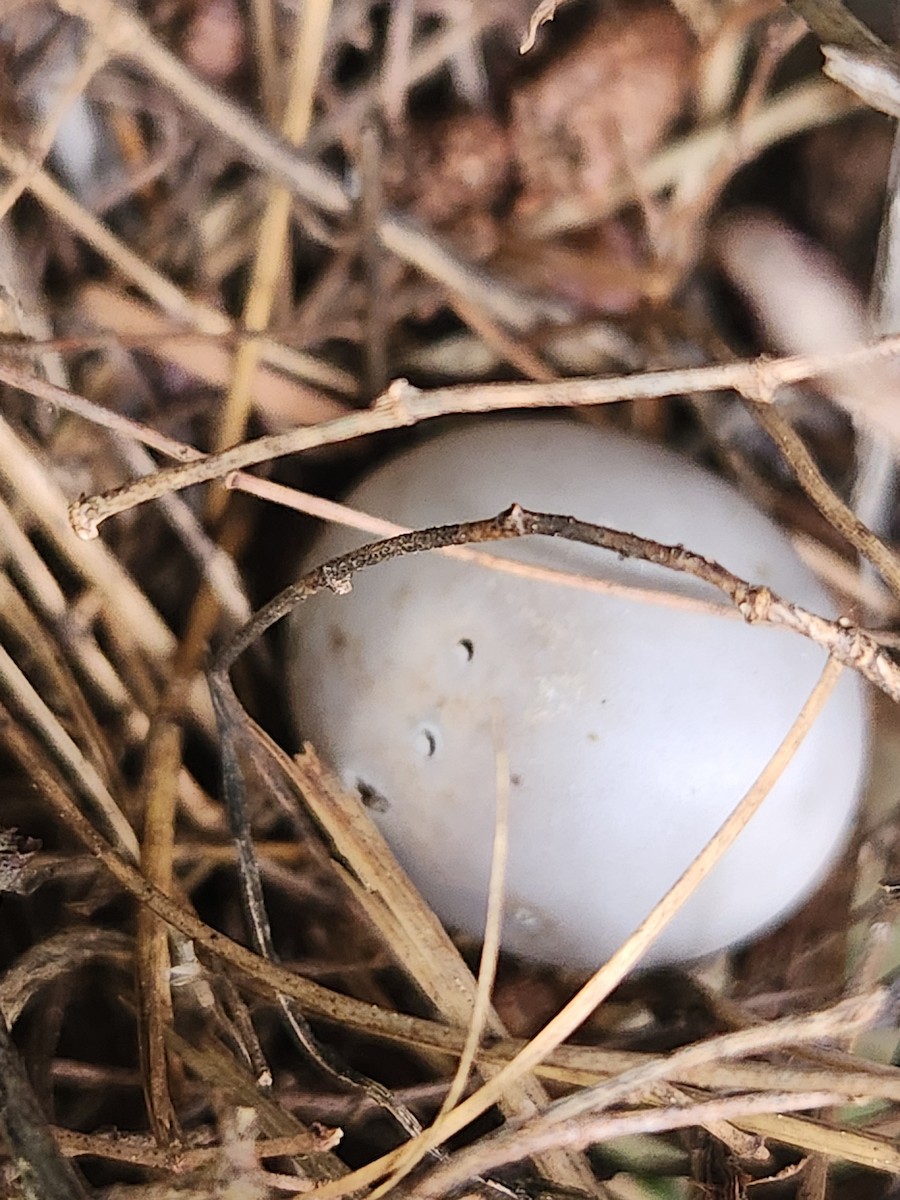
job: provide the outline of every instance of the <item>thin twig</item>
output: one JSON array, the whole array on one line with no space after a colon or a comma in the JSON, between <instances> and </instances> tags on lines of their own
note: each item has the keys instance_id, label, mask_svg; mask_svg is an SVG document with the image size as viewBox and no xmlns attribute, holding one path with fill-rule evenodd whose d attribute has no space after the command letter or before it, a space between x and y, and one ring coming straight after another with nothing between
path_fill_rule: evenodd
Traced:
<instances>
[{"instance_id":1,"label":"thin twig","mask_svg":"<svg viewBox=\"0 0 900 1200\"><path fill-rule=\"evenodd\" d=\"M573 1122L569 1127L532 1136L513 1157L517 1159L545 1150L547 1144L577 1148L622 1137L664 1132L724 1120L739 1121L742 1117L822 1108L842 1101L842 1096L832 1092L776 1093L758 1095L736 1095L670 1107L602 1115ZM417 1200L435 1200L458 1187L470 1174L452 1165L417 1183L414 1194ZM343 1184L328 1185L327 1196L337 1195ZM486 1144L483 1139L474 1149Z\"/></svg>"},{"instance_id":2,"label":"thin twig","mask_svg":"<svg viewBox=\"0 0 900 1200\"><path fill-rule=\"evenodd\" d=\"M841 664L852 667L892 699L900 703L900 668L874 637L844 618L829 620L778 596L765 586L751 584L714 562L681 546L670 546L647 538L565 516L531 512L516 504L493 519L430 528L398 536L358 548L313 570L269 601L218 655L210 675L214 687L227 686L227 674L234 662L251 644L298 603L327 588L338 593L350 591L353 573L373 565L409 554L455 546L536 535L559 538L608 550L625 558L636 559L684 573L711 585L727 597L747 623L782 627L808 638Z\"/></svg>"},{"instance_id":3,"label":"thin twig","mask_svg":"<svg viewBox=\"0 0 900 1200\"><path fill-rule=\"evenodd\" d=\"M80 538L96 538L102 521L163 494L222 477L234 471L294 453L343 442L385 430L401 428L444 415L519 409L576 407L640 399L659 399L687 392L733 390L764 403L771 403L779 387L829 373L900 356L900 335L890 335L873 344L839 354L807 355L779 359L763 358L729 364L592 379L570 379L549 383L477 384L423 391L402 380L397 380L371 409L316 426L258 439L215 455L207 455L191 463L163 471L157 476L81 500L71 506L69 519ZM900 439L900 421L894 434Z\"/></svg>"},{"instance_id":4,"label":"thin twig","mask_svg":"<svg viewBox=\"0 0 900 1200\"><path fill-rule=\"evenodd\" d=\"M900 559L885 541L870 529L834 491L828 484L802 439L776 407L749 400L745 402L757 421L777 445L801 487L829 523L866 559L877 569L896 597L900 598Z\"/></svg>"}]
</instances>

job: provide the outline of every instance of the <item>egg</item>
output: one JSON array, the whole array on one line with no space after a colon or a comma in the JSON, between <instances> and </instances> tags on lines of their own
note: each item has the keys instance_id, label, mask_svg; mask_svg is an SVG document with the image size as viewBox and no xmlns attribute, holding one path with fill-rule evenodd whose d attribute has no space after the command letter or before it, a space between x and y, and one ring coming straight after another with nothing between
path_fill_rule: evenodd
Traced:
<instances>
[{"instance_id":1,"label":"egg","mask_svg":"<svg viewBox=\"0 0 900 1200\"><path fill-rule=\"evenodd\" d=\"M824 668L824 652L802 637L704 611L509 575L433 552L382 563L356 575L349 595L318 594L290 615L287 637L288 685L295 726L364 800L406 871L447 927L476 937L483 930L495 823L498 743L509 763L509 844L502 933L503 950L578 971L597 968L637 926L715 832L771 757ZM348 494L348 505L410 527L489 517L515 501L532 510L558 512L690 548L816 612L833 616L834 604L779 529L726 482L670 451L560 416L467 420L383 462ZM848 670L790 765L744 833L658 939L643 966L688 961L751 938L795 909L815 888L845 843L863 785L867 759L867 716L860 681ZM695 579L580 545L541 537L485 546L493 554L633 586L711 601L719 594ZM307 556L307 569L372 538L330 525Z\"/></svg>"}]
</instances>

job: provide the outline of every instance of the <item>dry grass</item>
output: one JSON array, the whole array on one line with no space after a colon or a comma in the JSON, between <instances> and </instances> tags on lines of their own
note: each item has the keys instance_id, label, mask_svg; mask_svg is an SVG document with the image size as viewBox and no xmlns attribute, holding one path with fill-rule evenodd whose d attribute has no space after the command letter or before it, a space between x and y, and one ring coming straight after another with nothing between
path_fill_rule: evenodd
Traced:
<instances>
[{"instance_id":1,"label":"dry grass","mask_svg":"<svg viewBox=\"0 0 900 1200\"><path fill-rule=\"evenodd\" d=\"M896 971L898 964L896 797L900 556L896 547L897 168L887 121L898 72L891 53L831 0L679 0L656 11L621 0L602 14L580 0L532 9L526 1L182 0L133 7L113 0L38 0L1 11L0 238L0 764L0 1119L4 1194L60 1200L94 1194L117 1198L499 1194L615 1197L891 1197L899 1171ZM499 821L494 899L481 966L447 933L400 870L358 795L347 795L311 746L292 759L272 650L259 635L294 602L390 555L421 549L466 556L483 568L791 629L829 651L826 670L773 757L722 829L629 940L587 980L497 956L505 822ZM827 621L684 549L519 509L469 525L411 532L343 507L330 497L383 443L436 418L532 408L570 409L581 420L627 428L715 465L779 520L841 596L845 618ZM806 908L756 946L693 968L634 977L634 966L759 807L847 668L878 688L871 787L853 846ZM693 574L721 591L721 603L524 566L471 544L547 531ZM310 515L392 539L319 572L249 617L292 578ZM802 19L846 49L828 61L859 95L825 78Z\"/></svg>"}]
</instances>

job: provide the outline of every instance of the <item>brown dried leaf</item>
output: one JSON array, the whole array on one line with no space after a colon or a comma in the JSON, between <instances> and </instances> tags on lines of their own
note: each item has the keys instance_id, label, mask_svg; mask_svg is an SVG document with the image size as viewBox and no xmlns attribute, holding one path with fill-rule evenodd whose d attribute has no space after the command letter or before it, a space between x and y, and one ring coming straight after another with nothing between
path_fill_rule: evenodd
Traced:
<instances>
[{"instance_id":1,"label":"brown dried leaf","mask_svg":"<svg viewBox=\"0 0 900 1200\"><path fill-rule=\"evenodd\" d=\"M552 62L537 78L519 88L512 98L512 143L525 191L521 207L526 213L549 199L576 193L602 193L623 167L632 167L644 160L682 111L690 90L694 44L687 27L671 7L653 6L599 20L566 54Z\"/></svg>"}]
</instances>

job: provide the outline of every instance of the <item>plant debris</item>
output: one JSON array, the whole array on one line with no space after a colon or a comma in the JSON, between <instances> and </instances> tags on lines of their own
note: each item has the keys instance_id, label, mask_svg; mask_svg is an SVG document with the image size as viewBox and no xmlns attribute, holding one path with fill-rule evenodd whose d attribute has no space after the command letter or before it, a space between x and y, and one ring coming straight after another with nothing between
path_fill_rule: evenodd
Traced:
<instances>
[{"instance_id":1,"label":"plant debris","mask_svg":"<svg viewBox=\"0 0 900 1200\"><path fill-rule=\"evenodd\" d=\"M898 239L893 30L867 26L836 0L618 0L604 5L506 0L307 0L29 1L0 11L0 590L0 1169L4 1193L47 1200L318 1196L782 1197L889 1200L900 1172L897 1004L900 524L897 483ZM872 777L852 844L805 908L757 943L677 971L633 973L643 949L727 840L714 841L639 932L588 980L488 952L479 980L476 947L443 928L403 874L366 808L384 801L370 782L348 791L312 746L297 747L285 716L278 642L263 631L314 588L349 589L353 572L394 554L537 533L566 536L683 570L713 584L747 621L776 623L829 651L823 679L734 821L754 808L844 665L874 684ZM434 422L526 408L569 408L573 420L634 431L722 472L778 521L837 597L839 619L810 613L684 548L516 508L467 526L403 531L335 502L355 473ZM314 520L342 520L384 540L307 578L286 595ZM535 586L598 586L605 581L547 572Z\"/></svg>"}]
</instances>

